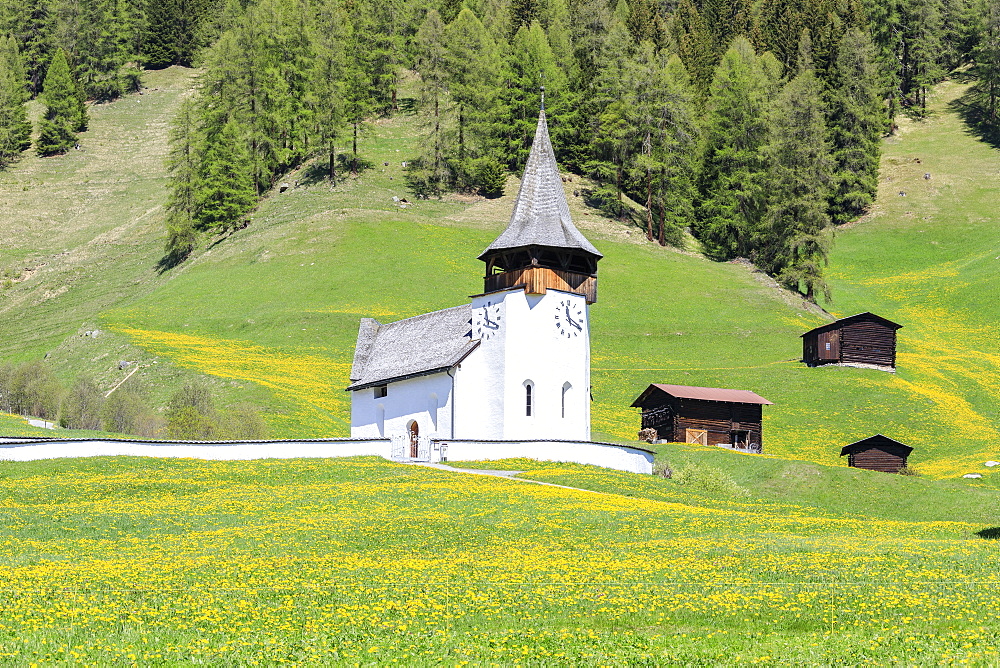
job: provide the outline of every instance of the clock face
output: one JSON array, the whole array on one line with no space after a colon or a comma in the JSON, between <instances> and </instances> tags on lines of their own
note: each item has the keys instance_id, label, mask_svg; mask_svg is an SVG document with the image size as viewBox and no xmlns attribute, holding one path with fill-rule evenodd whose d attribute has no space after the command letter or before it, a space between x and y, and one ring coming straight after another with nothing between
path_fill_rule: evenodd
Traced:
<instances>
[{"instance_id":1,"label":"clock face","mask_svg":"<svg viewBox=\"0 0 1000 668\"><path fill-rule=\"evenodd\" d=\"M570 339L576 338L584 334L585 318L584 307L580 304L570 299L566 299L558 302L554 318L557 335Z\"/></svg>"},{"instance_id":2,"label":"clock face","mask_svg":"<svg viewBox=\"0 0 1000 668\"><path fill-rule=\"evenodd\" d=\"M473 326L474 337L484 340L488 340L498 333L499 333L501 321L501 309L500 304L494 304L488 302L483 306L476 310Z\"/></svg>"}]
</instances>

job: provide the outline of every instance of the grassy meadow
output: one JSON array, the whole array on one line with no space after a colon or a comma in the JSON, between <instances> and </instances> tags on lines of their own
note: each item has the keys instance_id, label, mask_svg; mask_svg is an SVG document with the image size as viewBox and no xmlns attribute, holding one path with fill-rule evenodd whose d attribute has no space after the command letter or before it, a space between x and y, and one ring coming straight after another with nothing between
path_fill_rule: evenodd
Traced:
<instances>
[{"instance_id":1,"label":"grassy meadow","mask_svg":"<svg viewBox=\"0 0 1000 668\"><path fill-rule=\"evenodd\" d=\"M0 495L6 520L0 528L3 603L0 607L0 654L5 662L51 664L304 663L437 665L441 663L637 665L801 662L811 664L988 664L1000 661L1000 612L995 595L1000 564L995 543L978 534L997 525L998 492L983 492L990 507L969 520L913 519L875 499L859 508L837 510L800 495L798 503L760 503L744 492L637 476L586 467L531 463L530 476L601 491L577 491L391 463L376 459L231 462L97 458L27 463L0 463ZM891 479L905 486L942 484L868 473L854 482L855 499Z\"/></svg>"}]
</instances>

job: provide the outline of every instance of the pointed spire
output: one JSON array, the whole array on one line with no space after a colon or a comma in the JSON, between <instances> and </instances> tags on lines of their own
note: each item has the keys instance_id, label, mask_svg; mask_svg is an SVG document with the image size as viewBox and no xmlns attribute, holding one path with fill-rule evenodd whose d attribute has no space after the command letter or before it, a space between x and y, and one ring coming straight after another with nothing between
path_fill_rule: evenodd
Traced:
<instances>
[{"instance_id":1,"label":"pointed spire","mask_svg":"<svg viewBox=\"0 0 1000 668\"><path fill-rule=\"evenodd\" d=\"M533 246L572 249L600 258L601 254L579 231L572 222L560 175L549 136L544 107L544 86L542 92L543 100L535 135L508 227L478 258L484 260L496 251Z\"/></svg>"}]
</instances>

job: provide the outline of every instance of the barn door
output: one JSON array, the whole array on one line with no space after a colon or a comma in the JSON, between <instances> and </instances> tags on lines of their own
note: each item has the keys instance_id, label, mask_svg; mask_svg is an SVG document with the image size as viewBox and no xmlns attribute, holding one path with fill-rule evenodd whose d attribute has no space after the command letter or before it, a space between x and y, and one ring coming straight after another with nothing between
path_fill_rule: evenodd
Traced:
<instances>
[{"instance_id":1,"label":"barn door","mask_svg":"<svg viewBox=\"0 0 1000 668\"><path fill-rule=\"evenodd\" d=\"M818 335L818 359L825 360L836 361L840 359L840 330L832 330L834 331L823 332Z\"/></svg>"},{"instance_id":2,"label":"barn door","mask_svg":"<svg viewBox=\"0 0 1000 668\"><path fill-rule=\"evenodd\" d=\"M688 443L708 446L708 434L707 430L691 429L685 429L685 442Z\"/></svg>"}]
</instances>

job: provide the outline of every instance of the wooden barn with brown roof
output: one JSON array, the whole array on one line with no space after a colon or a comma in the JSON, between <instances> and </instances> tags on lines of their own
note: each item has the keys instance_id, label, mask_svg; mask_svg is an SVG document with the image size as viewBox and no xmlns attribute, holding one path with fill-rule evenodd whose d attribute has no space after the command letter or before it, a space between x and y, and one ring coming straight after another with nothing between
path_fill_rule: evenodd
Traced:
<instances>
[{"instance_id":1,"label":"wooden barn with brown roof","mask_svg":"<svg viewBox=\"0 0 1000 668\"><path fill-rule=\"evenodd\" d=\"M751 391L661 384L652 384L633 402L632 407L642 408L641 425L643 429L655 429L659 440L707 445L729 445L735 448L760 452L762 448L762 406L773 403Z\"/></svg>"},{"instance_id":2,"label":"wooden barn with brown roof","mask_svg":"<svg viewBox=\"0 0 1000 668\"><path fill-rule=\"evenodd\" d=\"M842 447L841 456L848 455L848 466L870 470L892 473L897 473L907 465L907 459L913 448L881 434L876 435Z\"/></svg>"},{"instance_id":3,"label":"wooden barn with brown roof","mask_svg":"<svg viewBox=\"0 0 1000 668\"><path fill-rule=\"evenodd\" d=\"M810 366L832 364L873 366L889 370L895 369L896 357L896 331L903 326L868 311L818 327L801 335L803 342L803 362Z\"/></svg>"}]
</instances>

